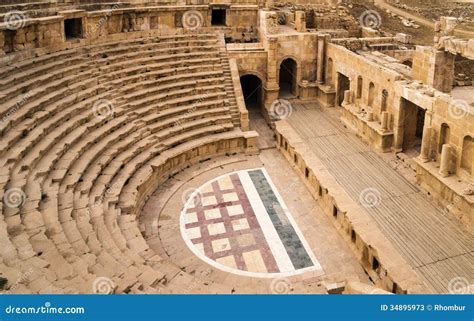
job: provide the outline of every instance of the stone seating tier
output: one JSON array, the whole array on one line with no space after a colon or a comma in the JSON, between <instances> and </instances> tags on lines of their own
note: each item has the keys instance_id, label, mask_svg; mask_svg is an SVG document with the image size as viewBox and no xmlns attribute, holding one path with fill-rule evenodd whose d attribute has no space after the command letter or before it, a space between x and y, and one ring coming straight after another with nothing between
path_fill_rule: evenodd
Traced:
<instances>
[{"instance_id":1,"label":"stone seating tier","mask_svg":"<svg viewBox=\"0 0 474 321\"><path fill-rule=\"evenodd\" d=\"M149 248L138 228L136 218L149 195L170 176L192 164L213 156L246 151L253 147L246 141L250 134L239 131L234 112L228 102L236 97L229 97L229 72L221 52L220 39L214 34L186 34L149 39L140 39L90 46L29 59L13 65L0 67L1 124L0 187L1 194L14 189L25 194L24 202L20 207L8 206L4 201L0 209L0 274L8 279L12 293L89 293L96 278L101 276L110 277L118 293L147 293L166 292L167 279L176 276L176 267L159 270L166 262ZM29 276L22 279L19 285L15 283L18 273Z\"/></svg>"}]
</instances>

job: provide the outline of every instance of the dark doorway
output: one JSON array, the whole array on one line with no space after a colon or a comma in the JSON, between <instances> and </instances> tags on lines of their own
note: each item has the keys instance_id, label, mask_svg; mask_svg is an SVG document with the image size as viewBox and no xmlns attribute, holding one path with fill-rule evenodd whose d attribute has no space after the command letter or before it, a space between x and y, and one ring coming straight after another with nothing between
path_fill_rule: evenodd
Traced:
<instances>
[{"instance_id":1,"label":"dark doorway","mask_svg":"<svg viewBox=\"0 0 474 321\"><path fill-rule=\"evenodd\" d=\"M262 82L257 76L253 75L245 75L240 78L242 90L245 101L246 106L249 111L257 111L261 108L262 96Z\"/></svg>"},{"instance_id":2,"label":"dark doorway","mask_svg":"<svg viewBox=\"0 0 474 321\"><path fill-rule=\"evenodd\" d=\"M381 108L381 112L387 111L387 103L389 95L388 91L384 89L382 92L382 97Z\"/></svg>"},{"instance_id":3,"label":"dark doorway","mask_svg":"<svg viewBox=\"0 0 474 321\"><path fill-rule=\"evenodd\" d=\"M296 96L296 85L297 87L296 81L297 65L295 61L291 58L287 58L281 63L280 68L279 80L280 92L280 97Z\"/></svg>"},{"instance_id":4,"label":"dark doorway","mask_svg":"<svg viewBox=\"0 0 474 321\"><path fill-rule=\"evenodd\" d=\"M412 60L408 60L410 59L403 61L402 64L411 68L412 68L413 63Z\"/></svg>"},{"instance_id":5,"label":"dark doorway","mask_svg":"<svg viewBox=\"0 0 474 321\"><path fill-rule=\"evenodd\" d=\"M134 31L134 20L131 14L127 13L124 13L122 17L122 32L129 32Z\"/></svg>"},{"instance_id":6,"label":"dark doorway","mask_svg":"<svg viewBox=\"0 0 474 321\"><path fill-rule=\"evenodd\" d=\"M425 110L417 105L403 98L402 99L403 131L403 148L404 152L412 150L419 154L421 149L421 145L423 134L425 115Z\"/></svg>"},{"instance_id":7,"label":"dark doorway","mask_svg":"<svg viewBox=\"0 0 474 321\"><path fill-rule=\"evenodd\" d=\"M226 24L226 10L224 9L212 9L211 24L213 26L225 26Z\"/></svg>"},{"instance_id":8,"label":"dark doorway","mask_svg":"<svg viewBox=\"0 0 474 321\"><path fill-rule=\"evenodd\" d=\"M267 125L268 114L263 103L263 87L261 79L254 75L245 75L240 78L242 90L249 118L249 129L259 132L259 136L257 140L257 145L259 149L275 148L275 136L273 130Z\"/></svg>"},{"instance_id":9,"label":"dark doorway","mask_svg":"<svg viewBox=\"0 0 474 321\"><path fill-rule=\"evenodd\" d=\"M65 35L67 40L73 39L82 38L82 20L81 18L77 18L75 19L68 19L64 20Z\"/></svg>"},{"instance_id":10,"label":"dark doorway","mask_svg":"<svg viewBox=\"0 0 474 321\"><path fill-rule=\"evenodd\" d=\"M16 30L5 30L4 33L4 45L3 49L6 54L10 53L14 51L14 39L16 35Z\"/></svg>"},{"instance_id":11,"label":"dark doorway","mask_svg":"<svg viewBox=\"0 0 474 321\"><path fill-rule=\"evenodd\" d=\"M342 104L344 100L344 95L345 91L350 90L350 81L348 77L340 73L338 73L338 77L337 96L338 106L342 106Z\"/></svg>"}]
</instances>

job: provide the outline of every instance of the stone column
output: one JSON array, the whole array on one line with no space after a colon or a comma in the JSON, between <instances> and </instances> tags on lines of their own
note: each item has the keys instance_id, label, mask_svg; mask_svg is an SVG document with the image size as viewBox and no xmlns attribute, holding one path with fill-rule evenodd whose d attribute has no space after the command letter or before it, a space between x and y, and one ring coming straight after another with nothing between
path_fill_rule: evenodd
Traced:
<instances>
[{"instance_id":1,"label":"stone column","mask_svg":"<svg viewBox=\"0 0 474 321\"><path fill-rule=\"evenodd\" d=\"M429 154L430 150L431 140L432 127L429 126L424 128L423 133L421 149L421 152L419 158L422 162L428 162L430 159Z\"/></svg>"},{"instance_id":2,"label":"stone column","mask_svg":"<svg viewBox=\"0 0 474 321\"><path fill-rule=\"evenodd\" d=\"M324 83L324 68L325 54L324 56L325 50L325 37L321 36L318 37L318 41L317 66L317 83L321 84Z\"/></svg>"},{"instance_id":3,"label":"stone column","mask_svg":"<svg viewBox=\"0 0 474 321\"><path fill-rule=\"evenodd\" d=\"M278 42L277 38L270 38L268 39L267 60L267 83L269 84L273 84L277 85L278 84L277 77L277 59L276 55L277 47L277 42Z\"/></svg>"},{"instance_id":4,"label":"stone column","mask_svg":"<svg viewBox=\"0 0 474 321\"><path fill-rule=\"evenodd\" d=\"M442 146L441 159L440 164L440 168L439 172L442 177L447 177L449 176L449 172L451 160L451 156L452 148L450 144L445 144Z\"/></svg>"},{"instance_id":5,"label":"stone column","mask_svg":"<svg viewBox=\"0 0 474 321\"><path fill-rule=\"evenodd\" d=\"M368 122L372 122L374 118L373 116L374 116L372 111L368 111L367 114L367 120Z\"/></svg>"},{"instance_id":6,"label":"stone column","mask_svg":"<svg viewBox=\"0 0 474 321\"><path fill-rule=\"evenodd\" d=\"M387 111L383 111L381 115L381 127L383 132L388 131L389 121L389 113Z\"/></svg>"},{"instance_id":7,"label":"stone column","mask_svg":"<svg viewBox=\"0 0 474 321\"><path fill-rule=\"evenodd\" d=\"M277 47L277 38L268 38L267 59L267 80L265 88L265 107L269 108L274 100L278 99L279 86L277 76L277 59L276 55Z\"/></svg>"}]
</instances>

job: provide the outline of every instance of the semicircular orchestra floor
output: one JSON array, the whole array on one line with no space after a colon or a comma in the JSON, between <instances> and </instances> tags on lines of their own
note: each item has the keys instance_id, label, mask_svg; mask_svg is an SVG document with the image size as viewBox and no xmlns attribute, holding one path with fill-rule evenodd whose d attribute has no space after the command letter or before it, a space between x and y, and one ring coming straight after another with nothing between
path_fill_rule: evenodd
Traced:
<instances>
[{"instance_id":1,"label":"semicircular orchestra floor","mask_svg":"<svg viewBox=\"0 0 474 321\"><path fill-rule=\"evenodd\" d=\"M190 194L181 214L180 223L182 237L192 252L210 265L228 272L255 277L269 277L288 276L311 270L323 272L312 252L264 167L227 173L206 183Z\"/></svg>"},{"instance_id":2,"label":"semicircular orchestra floor","mask_svg":"<svg viewBox=\"0 0 474 321\"><path fill-rule=\"evenodd\" d=\"M284 292L301 293L325 293L322 282L338 282L352 280L368 282L367 277L351 250L333 225L332 220L323 212L292 168L275 149L262 151L258 156L235 156L223 157L188 168L167 181L150 197L140 216L141 229L150 247L164 259L160 270L169 271L166 276L167 287L173 293L281 293L282 281Z\"/></svg>"}]
</instances>

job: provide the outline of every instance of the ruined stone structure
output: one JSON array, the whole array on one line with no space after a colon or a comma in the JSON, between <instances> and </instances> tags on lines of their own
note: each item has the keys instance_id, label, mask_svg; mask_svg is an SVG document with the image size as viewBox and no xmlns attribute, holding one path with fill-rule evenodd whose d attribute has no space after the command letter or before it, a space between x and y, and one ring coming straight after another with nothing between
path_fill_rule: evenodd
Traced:
<instances>
[{"instance_id":1,"label":"ruined stone structure","mask_svg":"<svg viewBox=\"0 0 474 321\"><path fill-rule=\"evenodd\" d=\"M291 4L271 1L131 1L114 3L76 0L33 2L7 0L0 5L0 163L1 210L0 215L0 292L17 293L269 293L453 293L453 281L472 286L474 207L474 90L472 83L474 40L454 37L455 19L444 17L435 25L433 46L418 46L408 34L381 35L373 24L367 24L334 1L297 1Z\"/></svg>"}]
</instances>

